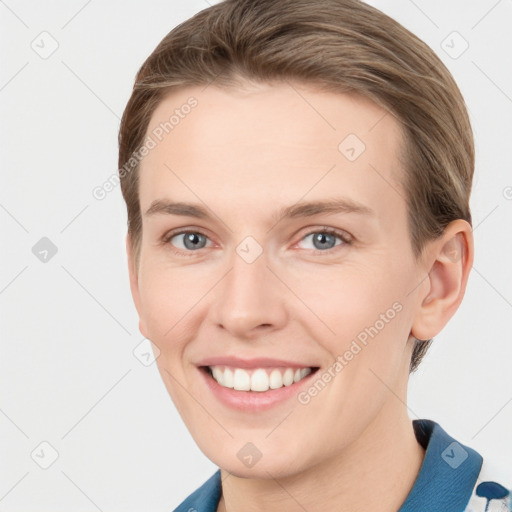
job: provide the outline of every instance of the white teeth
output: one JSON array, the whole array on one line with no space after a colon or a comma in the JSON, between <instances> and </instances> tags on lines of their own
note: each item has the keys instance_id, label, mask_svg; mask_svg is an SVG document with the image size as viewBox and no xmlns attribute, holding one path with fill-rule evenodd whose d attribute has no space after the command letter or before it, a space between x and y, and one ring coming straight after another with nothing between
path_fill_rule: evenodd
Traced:
<instances>
[{"instance_id":1,"label":"white teeth","mask_svg":"<svg viewBox=\"0 0 512 512\"><path fill-rule=\"evenodd\" d=\"M283 381L281 372L277 369L274 369L270 374L270 381L269 386L271 389L275 389L279 388L283 386Z\"/></svg>"},{"instance_id":2,"label":"white teeth","mask_svg":"<svg viewBox=\"0 0 512 512\"><path fill-rule=\"evenodd\" d=\"M288 386L292 384L294 379L294 373L293 369L289 368L287 368L283 376L283 384L286 386Z\"/></svg>"},{"instance_id":3,"label":"white teeth","mask_svg":"<svg viewBox=\"0 0 512 512\"><path fill-rule=\"evenodd\" d=\"M258 369L251 375L251 390L261 392L267 391L269 388L269 377L267 373L264 369Z\"/></svg>"},{"instance_id":4,"label":"white teeth","mask_svg":"<svg viewBox=\"0 0 512 512\"><path fill-rule=\"evenodd\" d=\"M249 391L251 388L251 379L249 375L245 370L237 368L234 373L233 384L234 390L245 391ZM219 382L222 386L224 384Z\"/></svg>"},{"instance_id":5,"label":"white teeth","mask_svg":"<svg viewBox=\"0 0 512 512\"><path fill-rule=\"evenodd\" d=\"M239 368L232 368L221 366L212 366L210 369L214 378L221 386L234 389L240 391L248 391L265 392L271 389L277 389L285 386L289 386L295 382L298 382L311 373L311 368L298 368L300 369L287 368L283 371L277 368L275 368L270 371L264 368L259 368L249 371Z\"/></svg>"},{"instance_id":6,"label":"white teeth","mask_svg":"<svg viewBox=\"0 0 512 512\"><path fill-rule=\"evenodd\" d=\"M233 388L234 386L234 377L233 373L230 368L225 368L223 376L223 381L222 385L228 388Z\"/></svg>"},{"instance_id":7,"label":"white teeth","mask_svg":"<svg viewBox=\"0 0 512 512\"><path fill-rule=\"evenodd\" d=\"M218 383L222 385L223 385L223 381L224 373L219 367L213 367L212 370L213 376Z\"/></svg>"},{"instance_id":8,"label":"white teeth","mask_svg":"<svg viewBox=\"0 0 512 512\"><path fill-rule=\"evenodd\" d=\"M311 368L303 368L299 371L301 371L301 376L300 378L302 379L308 375L312 372Z\"/></svg>"}]
</instances>

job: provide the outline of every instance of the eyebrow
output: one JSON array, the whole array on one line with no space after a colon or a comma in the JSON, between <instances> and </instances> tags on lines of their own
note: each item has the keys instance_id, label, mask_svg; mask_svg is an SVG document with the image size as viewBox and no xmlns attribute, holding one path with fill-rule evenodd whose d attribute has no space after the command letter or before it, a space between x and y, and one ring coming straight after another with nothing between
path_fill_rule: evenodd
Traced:
<instances>
[{"instance_id":1,"label":"eyebrow","mask_svg":"<svg viewBox=\"0 0 512 512\"><path fill-rule=\"evenodd\" d=\"M335 198L330 200L304 202L300 202L280 209L272 216L272 220L277 222L285 218L291 219L298 218L306 218L321 214L352 213L369 216L375 216L375 211L363 204L359 203L347 198ZM201 219L208 219L213 217L206 208L199 204L180 202L174 202L163 199L159 199L152 202L144 216L151 216L156 214L160 214L193 217Z\"/></svg>"}]
</instances>

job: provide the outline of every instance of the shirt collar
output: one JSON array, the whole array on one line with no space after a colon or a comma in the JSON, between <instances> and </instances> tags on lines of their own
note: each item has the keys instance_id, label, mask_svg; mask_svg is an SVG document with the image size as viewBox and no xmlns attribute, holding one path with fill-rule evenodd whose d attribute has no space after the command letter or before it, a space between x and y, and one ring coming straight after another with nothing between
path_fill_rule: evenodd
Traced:
<instances>
[{"instance_id":1,"label":"shirt collar","mask_svg":"<svg viewBox=\"0 0 512 512\"><path fill-rule=\"evenodd\" d=\"M476 451L459 443L445 432L438 424L430 420L413 420L413 426L417 440L426 450L425 457L417 478L405 502L398 512L418 512L428 510L448 510L456 512L463 511L471 496L472 491L482 465L483 459Z\"/></svg>"}]
</instances>

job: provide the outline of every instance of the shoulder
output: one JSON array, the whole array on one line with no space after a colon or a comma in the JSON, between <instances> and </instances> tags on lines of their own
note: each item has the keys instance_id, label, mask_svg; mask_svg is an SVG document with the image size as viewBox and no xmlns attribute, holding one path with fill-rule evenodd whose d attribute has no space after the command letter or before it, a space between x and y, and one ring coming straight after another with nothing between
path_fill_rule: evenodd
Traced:
<instances>
[{"instance_id":1,"label":"shoulder","mask_svg":"<svg viewBox=\"0 0 512 512\"><path fill-rule=\"evenodd\" d=\"M505 481L505 477L502 471L484 458L481 469L474 486L468 503L465 512L508 512L512 510L512 497L509 483Z\"/></svg>"},{"instance_id":2,"label":"shoulder","mask_svg":"<svg viewBox=\"0 0 512 512\"><path fill-rule=\"evenodd\" d=\"M417 440L425 448L425 457L418 476L410 493L399 512L449 511L454 512L510 512L510 482L506 482L506 477L501 476L479 453L470 447L460 443L452 437L438 424L430 420L414 420L413 424Z\"/></svg>"}]
</instances>

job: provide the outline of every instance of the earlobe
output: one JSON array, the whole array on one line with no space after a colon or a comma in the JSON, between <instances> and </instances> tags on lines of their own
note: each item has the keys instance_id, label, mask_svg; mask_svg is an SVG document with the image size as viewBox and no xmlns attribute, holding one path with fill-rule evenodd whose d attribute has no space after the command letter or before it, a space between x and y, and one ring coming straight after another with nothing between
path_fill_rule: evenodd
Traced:
<instances>
[{"instance_id":1,"label":"earlobe","mask_svg":"<svg viewBox=\"0 0 512 512\"><path fill-rule=\"evenodd\" d=\"M457 310L463 298L472 264L474 255L472 230L470 224L460 218L449 224L440 238L432 242L429 258L431 262L426 282L429 286L421 287L428 290L423 297L412 327L411 333L416 339L425 340L432 338L438 334Z\"/></svg>"}]
</instances>

